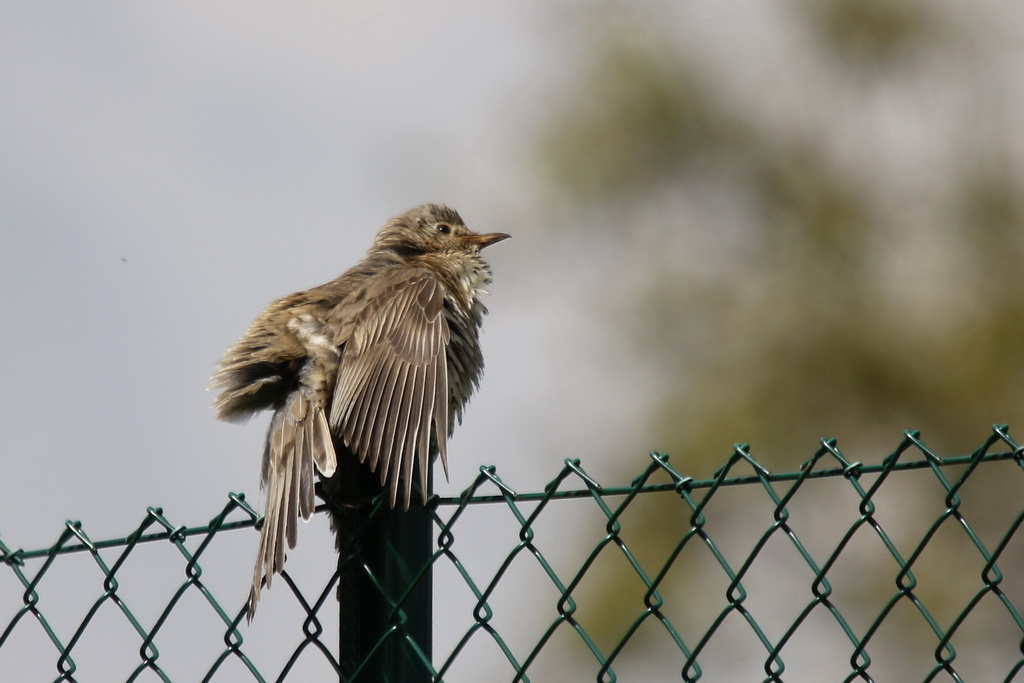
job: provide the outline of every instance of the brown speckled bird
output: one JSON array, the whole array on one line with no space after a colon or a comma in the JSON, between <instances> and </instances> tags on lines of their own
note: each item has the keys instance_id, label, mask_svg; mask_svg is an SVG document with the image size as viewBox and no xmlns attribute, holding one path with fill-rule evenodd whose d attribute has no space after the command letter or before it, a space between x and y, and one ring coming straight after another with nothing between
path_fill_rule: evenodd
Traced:
<instances>
[{"instance_id":1,"label":"brown speckled bird","mask_svg":"<svg viewBox=\"0 0 1024 683\"><path fill-rule=\"evenodd\" d=\"M263 457L261 480L267 492L266 510L248 605L249 620L254 615L264 577L269 588L273 574L282 572L287 548L295 547L298 517L308 521L314 510L315 469L329 491L328 483L342 473L338 459L356 458L377 475L389 492L392 508L400 497L407 510L412 496L413 470L419 470L419 487L425 502L431 458L439 453L447 477L446 442L484 368L477 335L486 309L480 298L492 275L479 250L509 237L503 233L478 234L469 230L455 210L429 203L388 221L361 262L329 283L273 301L222 359L210 386L221 391L214 405L219 419L238 422L263 409L273 409Z\"/></svg>"}]
</instances>

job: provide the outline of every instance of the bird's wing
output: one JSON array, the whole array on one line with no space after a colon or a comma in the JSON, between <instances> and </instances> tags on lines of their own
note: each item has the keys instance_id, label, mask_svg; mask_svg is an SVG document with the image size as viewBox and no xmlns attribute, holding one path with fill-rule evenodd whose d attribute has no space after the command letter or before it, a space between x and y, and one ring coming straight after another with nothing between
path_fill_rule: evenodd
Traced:
<instances>
[{"instance_id":1,"label":"bird's wing","mask_svg":"<svg viewBox=\"0 0 1024 683\"><path fill-rule=\"evenodd\" d=\"M290 295L272 302L253 322L242 338L224 355L211 381L210 389L221 390L214 404L217 419L232 421L244 421L258 411L278 406L290 391L308 353L305 342L290 323L295 316L294 311L299 307L316 308L320 302L309 300L309 294L304 292Z\"/></svg>"},{"instance_id":2,"label":"bird's wing","mask_svg":"<svg viewBox=\"0 0 1024 683\"><path fill-rule=\"evenodd\" d=\"M338 375L329 419L330 427L358 457L380 475L381 483L390 485L390 505L395 506L400 478L404 484L403 499L406 509L410 503L413 466L417 463L424 502L427 494L432 421L438 450L447 475L446 443L448 424L448 387L446 349L450 339L449 327L443 312L444 292L437 278L422 272L370 296L346 333Z\"/></svg>"}]
</instances>

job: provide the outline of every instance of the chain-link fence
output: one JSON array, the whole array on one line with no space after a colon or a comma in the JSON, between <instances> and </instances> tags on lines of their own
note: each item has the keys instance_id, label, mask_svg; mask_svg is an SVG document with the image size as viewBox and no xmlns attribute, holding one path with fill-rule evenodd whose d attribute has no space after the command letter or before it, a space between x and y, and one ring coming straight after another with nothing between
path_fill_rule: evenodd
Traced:
<instances>
[{"instance_id":1,"label":"chain-link fence","mask_svg":"<svg viewBox=\"0 0 1024 683\"><path fill-rule=\"evenodd\" d=\"M236 493L207 525L179 526L154 507L127 538L93 541L79 522L69 522L53 546L29 551L0 546L6 570L0 580L0 681L107 681L116 680L588 681L749 680L782 681L1024 681L1024 623L1016 605L1024 599L1024 540L1018 532L1024 517L1024 453L1002 425L970 455L940 457L909 431L891 454L875 464L852 462L828 439L798 471L773 474L740 444L711 479L687 478L659 453L627 487L604 488L572 459L541 492L516 493L488 466L459 498L433 498L425 511L423 553L369 534L334 566L296 564L269 591L252 626L244 623L244 602L252 555L257 512ZM397 514L380 504L366 520ZM293 558L318 541L304 539Z\"/></svg>"}]
</instances>

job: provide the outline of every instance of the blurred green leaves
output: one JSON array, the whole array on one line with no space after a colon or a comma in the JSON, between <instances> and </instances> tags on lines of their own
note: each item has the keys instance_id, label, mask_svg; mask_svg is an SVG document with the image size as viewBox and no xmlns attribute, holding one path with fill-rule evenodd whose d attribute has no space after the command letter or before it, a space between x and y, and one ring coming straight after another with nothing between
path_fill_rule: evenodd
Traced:
<instances>
[{"instance_id":1,"label":"blurred green leaves","mask_svg":"<svg viewBox=\"0 0 1024 683\"><path fill-rule=\"evenodd\" d=\"M728 70L673 33L671 20L641 11L583 14L594 35L573 89L567 89L538 145L554 201L571 209L589 235L623 243L614 267L633 274L634 290L621 294L621 307L609 322L631 337L648 361L666 370L661 409L654 419L655 446L710 468L734 441L750 441L782 467L794 467L820 436L835 436L849 448L874 449L906 428L919 428L935 442L966 448L993 422L1023 423L1024 302L1018 265L1024 232L1020 159L990 158L992 124L979 121L977 130L963 130L947 166L913 166L880 146L885 127L914 126L913 120L878 120L878 96L905 97L876 65L914 54L905 67L919 70L915 93L948 86L934 64L952 56L939 28L948 20L923 5L899 0L840 1L779 6L808 44L789 48L814 63L820 89L782 88L797 98L786 106L795 116L788 127L755 100L744 102L726 85ZM695 210L710 195L727 198L728 214ZM861 106L836 119L828 101ZM978 92L966 81L958 98L977 98ZM754 50L734 62L761 58ZM845 78L850 69L860 69L860 79Z\"/></svg>"},{"instance_id":2,"label":"blurred green leaves","mask_svg":"<svg viewBox=\"0 0 1024 683\"><path fill-rule=\"evenodd\" d=\"M813 33L827 49L833 52L837 61L857 66L883 66L907 55L912 49L929 43L938 27L937 17L921 3L913 0L801 0L800 12L811 25Z\"/></svg>"},{"instance_id":3,"label":"blurred green leaves","mask_svg":"<svg viewBox=\"0 0 1024 683\"><path fill-rule=\"evenodd\" d=\"M629 23L625 34L602 22L592 24L600 35L595 41L591 60L583 67L581 92L566 94L571 103L541 137L542 162L554 181L556 189L582 201L614 201L645 192L688 171L702 172L702 164L716 162L744 136L737 123L729 120L727 112L714 98L714 93L697 70L680 59L667 37L644 25Z\"/></svg>"}]
</instances>

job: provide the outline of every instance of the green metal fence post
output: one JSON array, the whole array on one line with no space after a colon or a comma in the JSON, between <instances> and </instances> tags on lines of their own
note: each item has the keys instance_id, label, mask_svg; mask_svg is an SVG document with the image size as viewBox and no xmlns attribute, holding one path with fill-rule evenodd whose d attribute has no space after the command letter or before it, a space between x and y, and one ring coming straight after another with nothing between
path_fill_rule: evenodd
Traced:
<instances>
[{"instance_id":1,"label":"green metal fence post","mask_svg":"<svg viewBox=\"0 0 1024 683\"><path fill-rule=\"evenodd\" d=\"M432 586L429 566L433 525L429 511L416 501L408 511L390 508L376 481L370 482L353 472L352 480L364 479L364 492L375 486L376 493L369 504L340 510L347 547L339 552L340 665L342 681L346 683L425 683L431 681L431 675L420 656L430 659L432 640ZM414 580L422 573L421 577L410 592Z\"/></svg>"}]
</instances>

